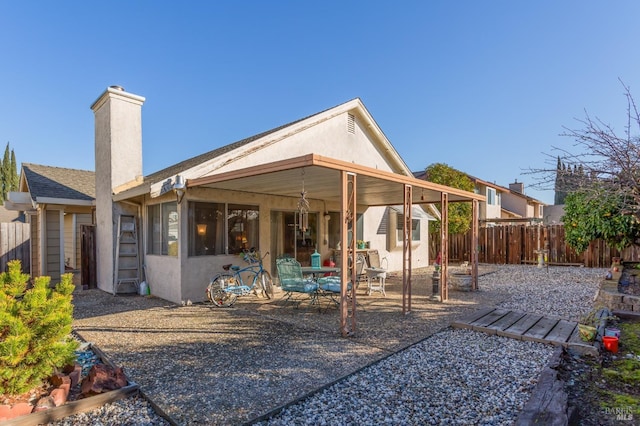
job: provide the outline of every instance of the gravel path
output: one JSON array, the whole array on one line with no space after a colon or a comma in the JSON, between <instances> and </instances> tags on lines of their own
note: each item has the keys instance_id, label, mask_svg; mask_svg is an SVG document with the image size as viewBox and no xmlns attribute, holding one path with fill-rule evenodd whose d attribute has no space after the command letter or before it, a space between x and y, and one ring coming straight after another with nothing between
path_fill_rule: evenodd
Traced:
<instances>
[{"instance_id":1,"label":"gravel path","mask_svg":"<svg viewBox=\"0 0 640 426\"><path fill-rule=\"evenodd\" d=\"M553 352L553 346L448 328L451 321L483 306L493 306L572 319L588 311L605 271L601 269L551 267L547 270L529 266L482 267L478 293L451 292L447 303L430 302L430 271L415 273L412 314L401 316L401 279L389 277L388 297L360 297L359 330L357 338L344 339L337 335L337 311L319 314L249 299L228 310L212 310L206 305L173 307L158 299L131 297L104 298L101 294L77 295L75 328L84 338L95 343L129 374L144 392L179 424L240 424L262 416L261 424L285 425L360 424L471 424L512 425L535 387L539 373ZM54 425L127 424L145 425L166 424L141 398L129 398L92 412L70 417ZM285 409L270 416L269 410L286 405Z\"/></svg>"}]
</instances>

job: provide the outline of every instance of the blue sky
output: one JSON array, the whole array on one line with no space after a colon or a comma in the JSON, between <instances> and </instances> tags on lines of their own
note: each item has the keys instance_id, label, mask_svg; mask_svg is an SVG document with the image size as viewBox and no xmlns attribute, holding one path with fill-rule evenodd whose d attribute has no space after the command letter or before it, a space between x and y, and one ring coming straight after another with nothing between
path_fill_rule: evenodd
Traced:
<instances>
[{"instance_id":1,"label":"blue sky","mask_svg":"<svg viewBox=\"0 0 640 426\"><path fill-rule=\"evenodd\" d=\"M90 106L109 85L118 85L147 99L143 109L143 168L146 175L174 163L359 97L410 168L416 171L438 161L504 187L515 180L525 183L526 194L553 204L553 191L533 190L534 176L525 172L531 168L555 167L556 147L573 148L572 140L559 136L564 126L577 128L585 110L623 132L626 104L619 78L625 82L640 102L640 4L637 0L599 1L334 1L203 1L181 2L157 1L0 1L0 142L9 143L19 162L94 170L94 121Z\"/></svg>"}]
</instances>

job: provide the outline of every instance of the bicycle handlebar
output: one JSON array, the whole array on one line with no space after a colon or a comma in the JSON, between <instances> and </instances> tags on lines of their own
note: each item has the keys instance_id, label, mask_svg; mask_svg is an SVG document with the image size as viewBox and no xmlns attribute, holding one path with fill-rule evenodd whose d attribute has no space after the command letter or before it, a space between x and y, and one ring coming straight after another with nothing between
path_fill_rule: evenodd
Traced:
<instances>
[{"instance_id":1,"label":"bicycle handlebar","mask_svg":"<svg viewBox=\"0 0 640 426\"><path fill-rule=\"evenodd\" d=\"M254 248L256 247L253 247L249 249L243 249L243 260L244 260L248 263L253 263L262 262L262 260L269 254L269 250L263 255L261 256L259 251Z\"/></svg>"}]
</instances>

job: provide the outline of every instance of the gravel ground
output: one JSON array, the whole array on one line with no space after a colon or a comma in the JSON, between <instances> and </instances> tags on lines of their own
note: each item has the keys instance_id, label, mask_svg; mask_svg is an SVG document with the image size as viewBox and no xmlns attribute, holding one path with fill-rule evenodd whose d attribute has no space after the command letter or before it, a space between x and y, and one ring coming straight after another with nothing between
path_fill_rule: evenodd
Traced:
<instances>
[{"instance_id":1,"label":"gravel ground","mask_svg":"<svg viewBox=\"0 0 640 426\"><path fill-rule=\"evenodd\" d=\"M339 316L335 308L324 312L296 309L246 295L231 309L212 308L208 305L176 306L152 297L116 297L95 291L77 293L74 329L109 355L112 361L121 366L155 404L178 424L241 424L261 417L264 424L513 424L537 382L537 377L550 356L554 347L470 331L447 328L451 321L481 307L495 306L575 320L590 309L604 269L553 267L546 269L520 265L498 267L482 266L478 292L450 292L450 300L444 303L431 302L430 270L415 271L411 315L402 315L401 279L393 274L388 278L387 298L359 296L357 337L344 339L338 335ZM129 398L94 411L69 417L55 425L126 424L146 425L165 424L142 398ZM284 406L288 407L277 413L271 410Z\"/></svg>"}]
</instances>

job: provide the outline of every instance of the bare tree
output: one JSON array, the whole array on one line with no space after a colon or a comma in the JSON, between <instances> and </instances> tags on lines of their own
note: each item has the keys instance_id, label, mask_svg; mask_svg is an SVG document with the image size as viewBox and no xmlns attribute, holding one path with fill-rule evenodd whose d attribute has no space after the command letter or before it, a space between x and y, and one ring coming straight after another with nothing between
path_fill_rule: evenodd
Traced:
<instances>
[{"instance_id":1,"label":"bare tree","mask_svg":"<svg viewBox=\"0 0 640 426\"><path fill-rule=\"evenodd\" d=\"M537 182L535 186L548 189L553 183L558 191L558 182L559 178L566 192L579 191L588 196L600 194L604 191L612 194L616 194L624 201L624 213L640 217L640 113L628 86L620 81L624 89L624 94L627 103L626 118L623 134L617 133L613 127L596 117L591 117L585 110L585 118L576 120L583 125L579 128L564 127L564 132L560 134L574 140L573 149L553 147L553 151L559 152L559 155L550 155L550 164L557 161L555 168L541 169L530 169L528 174L534 174Z\"/></svg>"}]
</instances>

